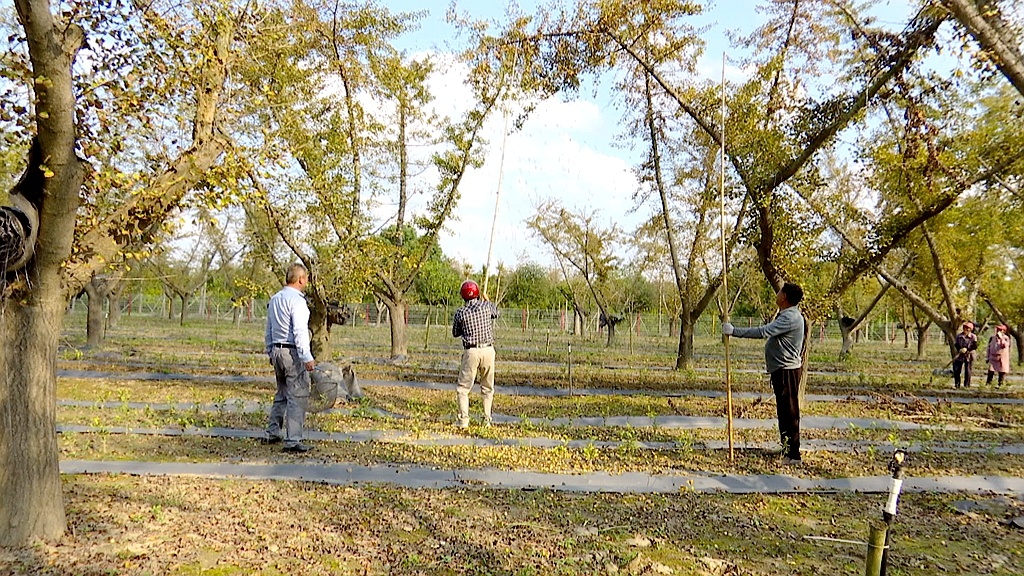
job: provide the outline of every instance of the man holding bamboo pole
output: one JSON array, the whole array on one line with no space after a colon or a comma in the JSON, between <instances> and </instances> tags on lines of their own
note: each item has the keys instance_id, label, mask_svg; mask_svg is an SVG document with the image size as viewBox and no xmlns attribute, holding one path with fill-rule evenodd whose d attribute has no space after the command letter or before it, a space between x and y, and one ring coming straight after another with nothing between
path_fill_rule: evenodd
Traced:
<instances>
[{"instance_id":1,"label":"man holding bamboo pole","mask_svg":"<svg viewBox=\"0 0 1024 576\"><path fill-rule=\"evenodd\" d=\"M469 395L478 374L480 378L480 387L483 397L483 421L485 426L490 426L492 421L492 409L494 390L494 368L495 360L494 339L494 320L500 315L496 305L488 300L486 294L481 293L478 283L467 279L460 288L460 294L466 303L454 315L452 337L461 337L464 349L457 384L458 415L457 426L462 429L469 428Z\"/></svg>"},{"instance_id":2,"label":"man holding bamboo pole","mask_svg":"<svg viewBox=\"0 0 1024 576\"><path fill-rule=\"evenodd\" d=\"M797 306L804 296L800 286L792 283L785 283L777 295L776 301L779 311L774 320L766 325L750 328L736 328L730 323L724 323L722 327L723 334L743 338L768 338L765 347L766 369L769 374L777 405L778 422L783 450L783 464L797 465L801 463L799 430L800 422L798 388L802 366L802 352L805 322L802 314Z\"/></svg>"}]
</instances>

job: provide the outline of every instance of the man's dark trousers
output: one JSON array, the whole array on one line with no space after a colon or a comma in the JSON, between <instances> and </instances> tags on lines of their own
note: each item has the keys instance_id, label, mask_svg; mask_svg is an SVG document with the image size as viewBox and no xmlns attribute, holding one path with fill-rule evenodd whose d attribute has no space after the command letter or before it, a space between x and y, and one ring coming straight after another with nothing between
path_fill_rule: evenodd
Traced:
<instances>
[{"instance_id":1,"label":"man's dark trousers","mask_svg":"<svg viewBox=\"0 0 1024 576\"><path fill-rule=\"evenodd\" d=\"M779 430L785 456L794 459L800 459L800 419L798 389L801 369L780 369L770 374L770 378L776 400Z\"/></svg>"}]
</instances>

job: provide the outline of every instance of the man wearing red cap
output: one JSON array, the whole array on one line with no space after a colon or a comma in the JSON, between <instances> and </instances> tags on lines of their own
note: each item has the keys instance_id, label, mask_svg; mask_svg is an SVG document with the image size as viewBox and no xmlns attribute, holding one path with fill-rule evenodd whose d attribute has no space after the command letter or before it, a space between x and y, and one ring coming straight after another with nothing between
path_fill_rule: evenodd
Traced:
<instances>
[{"instance_id":1,"label":"man wearing red cap","mask_svg":"<svg viewBox=\"0 0 1024 576\"><path fill-rule=\"evenodd\" d=\"M461 286L460 293L465 303L454 315L452 333L453 337L461 337L464 350L462 357L457 387L458 407L458 428L469 428L469 394L479 373L480 379L480 387L483 397L484 425L490 426L494 389L494 321L499 315L497 307L487 299L486 295L482 295L476 282L467 279Z\"/></svg>"},{"instance_id":2,"label":"man wearing red cap","mask_svg":"<svg viewBox=\"0 0 1024 576\"><path fill-rule=\"evenodd\" d=\"M998 373L998 381L997 386L1001 386L1004 382L1005 376L1008 373L1010 364L1010 339L1007 333L1007 325L1000 324L996 326L995 332L990 338L987 349L987 358L989 365L989 369L987 374L986 385L991 385L994 373Z\"/></svg>"},{"instance_id":3,"label":"man wearing red cap","mask_svg":"<svg viewBox=\"0 0 1024 576\"><path fill-rule=\"evenodd\" d=\"M955 388L960 388L961 382L961 371L963 371L963 381L964 387L970 387L973 362L975 358L975 354L978 344L977 337L973 332L974 326L972 322L965 322L962 327L962 332L957 335L954 343L957 353L953 360L952 366Z\"/></svg>"}]
</instances>

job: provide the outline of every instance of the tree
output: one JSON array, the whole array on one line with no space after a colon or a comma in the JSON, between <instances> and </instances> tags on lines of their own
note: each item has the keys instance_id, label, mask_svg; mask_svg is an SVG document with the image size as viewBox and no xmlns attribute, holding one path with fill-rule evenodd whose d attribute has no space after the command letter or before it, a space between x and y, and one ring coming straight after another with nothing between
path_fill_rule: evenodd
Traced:
<instances>
[{"instance_id":1,"label":"tree","mask_svg":"<svg viewBox=\"0 0 1024 576\"><path fill-rule=\"evenodd\" d=\"M446 307L460 300L458 292L461 276L459 271L448 258L444 257L438 245L434 252L425 263L414 283L415 295L418 301L429 305Z\"/></svg>"},{"instance_id":2,"label":"tree","mask_svg":"<svg viewBox=\"0 0 1024 576\"><path fill-rule=\"evenodd\" d=\"M428 259L440 232L449 220L460 196L459 186L467 171L482 164L481 135L484 124L500 99L506 95L501 77L481 71L472 72L470 83L473 102L460 120L421 118L421 131L432 125L443 135L430 161L438 179L424 211L410 219L408 199L410 180L409 152L415 132L411 130L416 108L424 106L433 98L426 89L425 82L431 68L430 64L393 60L386 69L395 79L384 84L398 114L394 129L393 150L397 151L397 174L392 181L392 189L398 193L395 234L388 238L375 239L364 245L373 265L370 287L373 292L388 308L391 328L391 359L401 359L407 356L407 339L405 329L406 296ZM396 226L411 220L420 232L418 242L406 244L403 229Z\"/></svg>"},{"instance_id":3,"label":"tree","mask_svg":"<svg viewBox=\"0 0 1024 576\"><path fill-rule=\"evenodd\" d=\"M818 183L814 158L834 143L838 134L861 117L895 79L906 73L921 51L931 46L945 15L924 9L899 33L871 26L844 3L779 0L767 3L768 22L742 42L756 54L747 64L755 69L751 77L730 91L727 105L731 121L724 132L719 126L720 88L706 83L687 82L679 67L690 51L691 41L676 41L671 25L693 13L695 6L669 0L654 2L622 0L616 2L586 3L570 14L542 14L533 30L531 19L517 19L494 45L521 47L521 82L555 91L576 89L584 74L611 68L626 60L643 69L687 118L717 146L724 146L727 161L750 201L754 219L745 239L754 247L763 276L773 290L778 290L786 278L801 278L816 261L822 223L819 216L797 201ZM835 298L878 263L920 223L949 205L940 203L886 224L902 224L872 236L873 242L848 263L830 289L811 294L802 308L814 322L833 309ZM651 38L668 38L655 53L648 50ZM845 78L843 83L815 82L815 78Z\"/></svg>"},{"instance_id":4,"label":"tree","mask_svg":"<svg viewBox=\"0 0 1024 576\"><path fill-rule=\"evenodd\" d=\"M996 227L990 216L998 213L990 208L992 190L1002 177L1018 173L1022 158L1015 131L1004 130L1008 110L998 96L983 98L978 111L963 105L981 90L972 84L960 96L950 89L941 92L924 90L920 94L943 94L939 102L933 102L901 89L904 124L884 126L872 134L873 143L864 147L873 169L872 182L880 197L878 211L886 216L874 228L876 238L896 228L906 240L908 259L903 267L912 266L910 279L902 280L879 263L878 274L896 289L945 334L950 345L961 323L973 314L980 281L993 246L986 231ZM865 222L865 217L852 214L842 226L832 214L842 211L816 206L816 210L854 252L863 251L867 236L849 234L849 222ZM924 295L919 288L936 286L940 292L939 305ZM920 221L911 227L905 220L910 214Z\"/></svg>"},{"instance_id":5,"label":"tree","mask_svg":"<svg viewBox=\"0 0 1024 576\"><path fill-rule=\"evenodd\" d=\"M56 433L56 382L55 367L59 330L66 300L61 284L61 267L72 248L75 214L84 174L82 163L76 154L75 100L72 66L85 38L81 27L51 13L48 0L16 0L15 5L28 47L34 86L34 108L39 157L26 168L26 175L15 192L30 200L39 212L39 228L31 261L20 269L6 272L0 303L0 347L0 417L5 423L0 432L0 490L5 495L0 507L0 546L21 546L34 538L57 539L66 528L59 472Z\"/></svg>"},{"instance_id":6,"label":"tree","mask_svg":"<svg viewBox=\"0 0 1024 576\"><path fill-rule=\"evenodd\" d=\"M482 69L470 72L466 105L455 119L438 114L427 82L436 64L428 57L409 58L390 44L416 17L375 7L327 6L304 2L295 9L277 11L277 41L264 43L247 77L259 99L269 104L257 106L262 122L254 124L247 158L249 178L259 191L258 198L275 230L288 232L287 247L310 268L311 326L314 333L314 355L323 340L328 288L344 283L354 291L367 289L388 307L391 329L391 358L400 359L407 355L405 320L409 294L457 203L463 174L481 164L482 126L504 92L498 77ZM382 198L389 198L396 210L386 217L378 217ZM408 226L415 230L416 242L405 244ZM424 192L422 204L413 201L416 192Z\"/></svg>"},{"instance_id":7,"label":"tree","mask_svg":"<svg viewBox=\"0 0 1024 576\"><path fill-rule=\"evenodd\" d=\"M190 300L201 287L205 285L209 277L215 258L215 252L198 239L194 239L192 245L186 254L179 257L171 250L159 251L147 260L147 265L152 269L154 277L161 283L170 303L168 314L169 320L173 315L173 299L180 300L179 325L184 326Z\"/></svg>"},{"instance_id":8,"label":"tree","mask_svg":"<svg viewBox=\"0 0 1024 576\"><path fill-rule=\"evenodd\" d=\"M99 346L104 342L108 325L106 315L104 311L104 304L109 303L112 315L115 304L112 300L108 301L111 295L122 286L123 272L118 269L107 274L101 273L95 274L89 282L85 285L84 290L88 297L86 331L86 345L90 347Z\"/></svg>"},{"instance_id":9,"label":"tree","mask_svg":"<svg viewBox=\"0 0 1024 576\"><path fill-rule=\"evenodd\" d=\"M534 309L554 308L560 305L556 290L551 280L550 271L535 263L529 262L522 262L506 276L504 281L505 291L504 301L507 305L512 306Z\"/></svg>"},{"instance_id":10,"label":"tree","mask_svg":"<svg viewBox=\"0 0 1024 576\"><path fill-rule=\"evenodd\" d=\"M617 325L624 320L621 306L621 294L616 294L613 288L612 281L618 270L619 259L616 255L621 239L621 233L615 225L605 228L598 223L596 212L573 212L562 207L557 201L550 200L539 205L527 224L531 231L544 242L553 253L562 268L566 282L570 282L570 272L579 274L600 313L600 326L608 326L607 345L613 345ZM579 295L573 294L574 306Z\"/></svg>"},{"instance_id":11,"label":"tree","mask_svg":"<svg viewBox=\"0 0 1024 576\"><path fill-rule=\"evenodd\" d=\"M675 368L682 369L692 366L694 332L697 321L711 303L723 281L728 259L736 245L747 208L746 195L738 209L727 240L720 238L726 231L717 226L725 216L724 193L716 160L717 152L703 134L688 133L673 140L668 118L656 108L651 76L644 72L643 120L649 153L640 171L641 177L653 190L651 195L657 197L657 214L638 231L637 237L656 235L665 240L679 305L678 317L681 322ZM717 274L708 270L708 260L718 263ZM730 201L735 202L735 189L730 187ZM726 246L723 263L720 247L723 242ZM680 140L690 143L688 149L679 149L685 146Z\"/></svg>"},{"instance_id":12,"label":"tree","mask_svg":"<svg viewBox=\"0 0 1024 576\"><path fill-rule=\"evenodd\" d=\"M220 155L225 143L217 126L222 89L232 57L231 47L240 18L231 18L215 4L193 27L178 28L171 9L157 15L152 6L137 13L118 3L86 4L55 17L46 0L17 0L16 6L28 51L30 87L34 95L31 111L39 153L36 163L30 161L23 191L40 200L38 234L32 246L34 255L22 268L7 273L2 291L0 341L3 351L0 362L0 413L7 425L0 434L0 488L6 496L0 504L0 545L21 545L33 538L57 539L65 528L55 436L55 363L60 328L67 300L126 248L143 240L173 211ZM195 32L186 42L159 44L168 51L185 47L199 56L177 60L188 68L182 75L153 74L142 78L157 83L171 78L192 100L193 121L190 143L144 178L145 192L127 196L115 207L97 213L89 195L79 211L84 171L76 150L95 150L95 140L78 140L81 129L97 135L103 122L76 124L76 118L95 119L96 98L112 96L112 91L84 91L83 108L76 111L74 62L85 38L82 28L67 18L81 18L90 22L90 29L119 26L135 14L142 14L133 25L166 34L165 39L178 40ZM127 85L142 62L166 64L166 60L120 60L116 66L103 67L104 53L92 53L90 73L110 75L114 87ZM139 29L125 26L107 40L129 37ZM153 91L152 97L159 100L161 92Z\"/></svg>"},{"instance_id":13,"label":"tree","mask_svg":"<svg viewBox=\"0 0 1024 576\"><path fill-rule=\"evenodd\" d=\"M1015 88L1020 94L1024 96L1024 54L1020 49L1022 42L1020 22L1014 23L1008 22L1004 17L1008 3L995 0L939 0L939 4L949 10L961 26L976 40L983 50L978 57L982 66L995 66Z\"/></svg>"}]
</instances>

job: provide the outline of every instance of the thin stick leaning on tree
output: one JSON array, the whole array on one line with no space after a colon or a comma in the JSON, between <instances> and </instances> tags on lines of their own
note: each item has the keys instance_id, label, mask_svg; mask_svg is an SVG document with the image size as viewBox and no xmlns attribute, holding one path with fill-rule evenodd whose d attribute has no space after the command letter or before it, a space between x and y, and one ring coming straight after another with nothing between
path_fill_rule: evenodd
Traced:
<instances>
[{"instance_id":1,"label":"thin stick leaning on tree","mask_svg":"<svg viewBox=\"0 0 1024 576\"><path fill-rule=\"evenodd\" d=\"M727 56L723 51L721 90L722 97L721 108L722 126L720 144L720 214L720 233L722 264L722 290L724 295L723 322L730 322L731 303L729 300L727 263L725 211L725 172L726 158L725 141L726 119L725 68ZM725 362L725 381L727 396L727 427L729 458L730 463L734 462L733 398L731 383L731 366L730 335L723 335Z\"/></svg>"}]
</instances>

